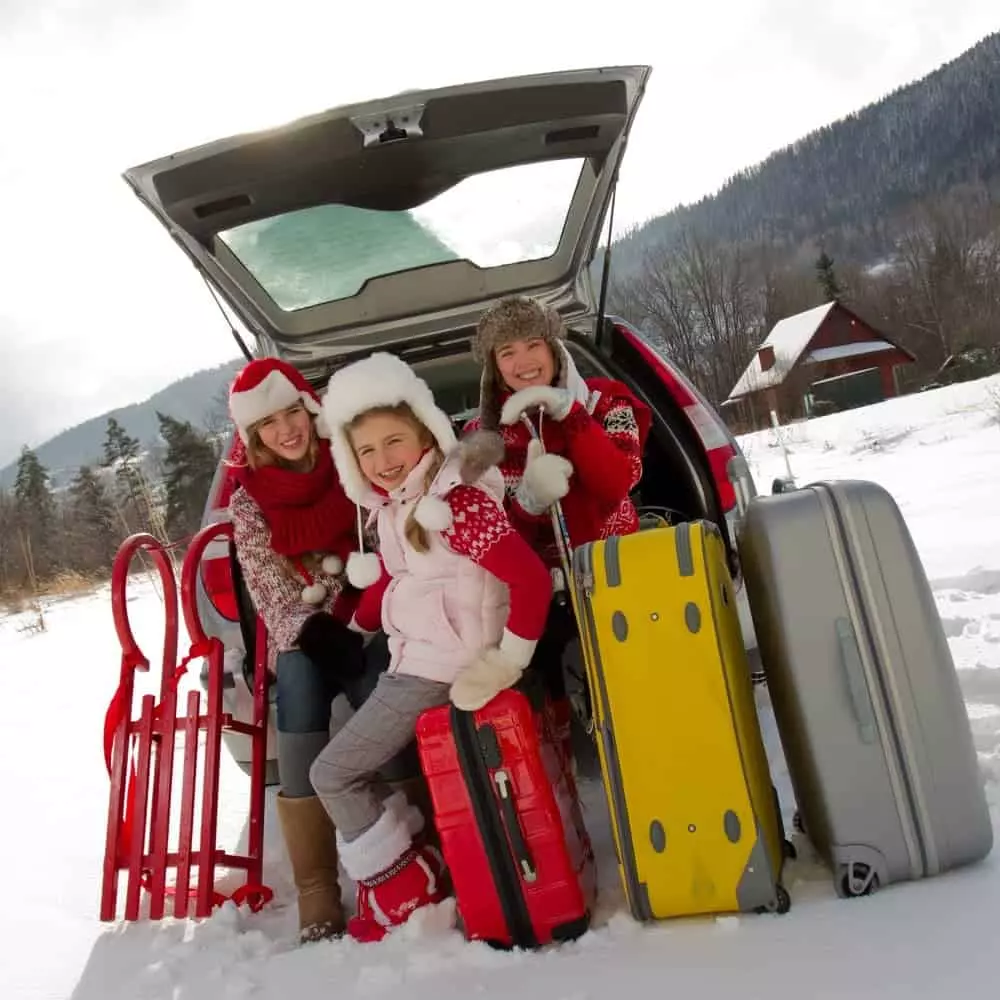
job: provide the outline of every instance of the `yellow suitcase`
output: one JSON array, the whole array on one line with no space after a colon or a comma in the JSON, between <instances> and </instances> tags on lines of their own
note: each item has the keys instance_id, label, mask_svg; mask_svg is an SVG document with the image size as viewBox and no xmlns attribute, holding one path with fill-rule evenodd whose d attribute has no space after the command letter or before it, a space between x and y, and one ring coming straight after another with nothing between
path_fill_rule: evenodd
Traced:
<instances>
[{"instance_id":1,"label":"yellow suitcase","mask_svg":"<svg viewBox=\"0 0 1000 1000\"><path fill-rule=\"evenodd\" d=\"M791 900L779 880L787 848L754 704L751 679L723 543L715 524L696 521L585 545L573 552L574 602L578 614L602 769L623 884L632 913L640 921L690 915L760 911L787 912Z\"/></svg>"}]
</instances>

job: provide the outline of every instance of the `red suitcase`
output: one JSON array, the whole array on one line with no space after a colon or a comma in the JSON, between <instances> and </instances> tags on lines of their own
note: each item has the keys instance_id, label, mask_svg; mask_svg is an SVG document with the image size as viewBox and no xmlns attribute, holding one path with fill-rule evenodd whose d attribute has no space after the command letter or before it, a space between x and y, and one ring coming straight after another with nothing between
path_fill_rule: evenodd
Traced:
<instances>
[{"instance_id":1,"label":"red suitcase","mask_svg":"<svg viewBox=\"0 0 1000 1000\"><path fill-rule=\"evenodd\" d=\"M531 948L578 937L588 929L596 888L593 853L584 825L569 760L553 728L558 720L548 699L536 712L525 693L507 689L477 712L462 712L449 705L424 712L417 725L417 742L422 768L428 783L443 854L451 875L466 936L499 947Z\"/></svg>"}]
</instances>

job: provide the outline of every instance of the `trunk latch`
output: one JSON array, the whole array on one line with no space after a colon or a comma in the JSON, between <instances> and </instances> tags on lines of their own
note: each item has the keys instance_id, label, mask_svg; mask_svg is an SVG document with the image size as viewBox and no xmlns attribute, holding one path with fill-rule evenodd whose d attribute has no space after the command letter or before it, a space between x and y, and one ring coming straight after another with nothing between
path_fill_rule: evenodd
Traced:
<instances>
[{"instance_id":1,"label":"trunk latch","mask_svg":"<svg viewBox=\"0 0 1000 1000\"><path fill-rule=\"evenodd\" d=\"M351 122L362 134L364 148L423 137L421 122L426 105L420 104L387 109L371 114L352 117Z\"/></svg>"}]
</instances>

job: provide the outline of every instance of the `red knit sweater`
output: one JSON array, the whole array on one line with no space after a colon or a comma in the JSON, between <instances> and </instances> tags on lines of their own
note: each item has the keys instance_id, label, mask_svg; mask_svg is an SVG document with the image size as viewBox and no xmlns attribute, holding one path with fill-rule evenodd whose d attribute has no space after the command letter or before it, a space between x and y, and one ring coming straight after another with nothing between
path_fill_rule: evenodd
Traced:
<instances>
[{"instance_id":1,"label":"red knit sweater","mask_svg":"<svg viewBox=\"0 0 1000 1000\"><path fill-rule=\"evenodd\" d=\"M543 420L540 433L546 451L566 457L574 467L568 494L561 502L572 546L638 530L638 515L629 495L642 477L642 452L651 421L649 410L621 383L611 379L595 378L586 380L587 389L599 395L591 413L578 401L563 421ZM533 549L551 566L559 565L549 513L533 516L522 509L515 498L525 467L530 431L521 423L499 428L505 442L505 455L500 467L505 479L508 511L513 524ZM477 417L467 425L467 432L480 426Z\"/></svg>"}]
</instances>

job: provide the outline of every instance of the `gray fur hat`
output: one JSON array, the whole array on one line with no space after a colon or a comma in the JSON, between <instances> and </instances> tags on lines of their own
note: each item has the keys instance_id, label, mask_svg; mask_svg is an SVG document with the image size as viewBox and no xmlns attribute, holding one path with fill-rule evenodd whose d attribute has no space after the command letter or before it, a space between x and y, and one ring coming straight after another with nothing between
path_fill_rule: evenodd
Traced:
<instances>
[{"instance_id":1,"label":"gray fur hat","mask_svg":"<svg viewBox=\"0 0 1000 1000\"><path fill-rule=\"evenodd\" d=\"M473 348L473 355L482 366L480 393L480 427L487 431L498 429L504 385L495 361L495 350L512 341L540 338L548 344L553 354L557 378L561 374L562 356L559 344L565 337L563 322L557 311L527 296L509 296L500 300L482 315L478 323Z\"/></svg>"}]
</instances>

